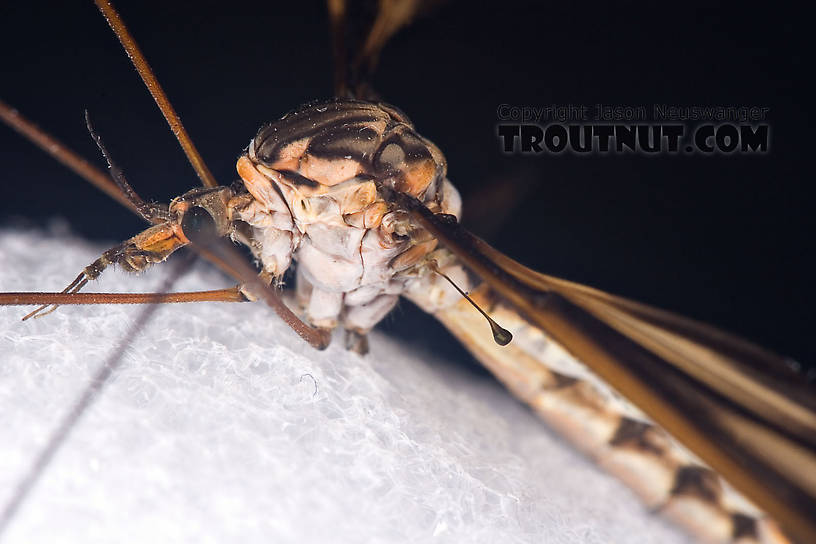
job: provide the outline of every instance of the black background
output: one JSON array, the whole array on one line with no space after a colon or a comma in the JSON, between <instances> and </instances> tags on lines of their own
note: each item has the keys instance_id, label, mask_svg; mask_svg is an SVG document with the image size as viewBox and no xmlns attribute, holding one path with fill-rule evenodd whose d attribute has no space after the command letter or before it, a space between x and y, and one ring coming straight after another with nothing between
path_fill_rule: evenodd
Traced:
<instances>
[{"instance_id":1,"label":"black background","mask_svg":"<svg viewBox=\"0 0 816 544\"><path fill-rule=\"evenodd\" d=\"M484 6L451 1L401 32L386 46L374 83L383 98L405 110L421 132L445 151L450 176L465 198L465 225L510 255L539 270L672 310L725 328L808 364L815 361L812 265L814 223L809 192L812 151L808 133L810 114L800 74L812 69L803 14L767 7L673 5L664 8L631 4L581 6L505 1ZM331 66L327 22L322 2L180 2L120 1L116 3L217 178L226 184L234 178L234 161L259 126L303 102L331 95ZM88 107L103 138L144 198L166 201L199 183L105 22L90 2L5 3L0 10L0 50L2 54L1 96L87 158L99 157L84 129L83 110ZM770 108L771 150L766 156L504 156L496 135L497 105L598 104L650 104L761 106ZM56 215L68 219L73 229L89 239L111 242L127 238L142 228L143 223L5 128L0 128L1 223L40 225ZM386 329L454 359L469 360L435 322L404 303L385 325Z\"/></svg>"}]
</instances>

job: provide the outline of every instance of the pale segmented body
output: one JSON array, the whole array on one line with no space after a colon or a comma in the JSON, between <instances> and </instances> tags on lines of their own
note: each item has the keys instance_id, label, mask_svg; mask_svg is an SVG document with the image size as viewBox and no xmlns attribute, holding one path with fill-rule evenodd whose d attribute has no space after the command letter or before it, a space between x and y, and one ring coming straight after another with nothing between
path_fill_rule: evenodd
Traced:
<instances>
[{"instance_id":1,"label":"pale segmented body","mask_svg":"<svg viewBox=\"0 0 816 544\"><path fill-rule=\"evenodd\" d=\"M386 186L419 198L432 211L460 216L460 198L446 177L445 159L435 146L418 135L403 113L389 106L358 101L335 101L306 106L261 129L237 165L247 193L233 198L233 218L250 225L250 233L235 234L252 248L270 279L281 276L293 259L298 262L297 297L308 319L317 326L332 328L340 324L350 331L364 334L388 313L401 293L435 315L519 397L529 403L545 420L634 489L649 507L658 509L705 539L715 541L776 542L785 540L771 522L624 399L615 394L574 358L507 306L481 294L482 302L517 338L509 347L497 347L480 317L426 264L431 257L466 291L472 288L471 278L450 252L436 248L436 240L381 195L377 187Z\"/></svg>"},{"instance_id":2,"label":"pale segmented body","mask_svg":"<svg viewBox=\"0 0 816 544\"><path fill-rule=\"evenodd\" d=\"M549 424L603 467L630 486L649 508L659 512L687 528L701 539L714 542L787 542L778 526L661 429L653 424L635 407L614 392L560 346L530 324L513 309L495 299L484 286L472 295L514 334L514 341L504 348L498 347L485 335L478 332L485 327L466 302L438 308L435 314L514 394L527 403ZM431 279L440 290L446 288L444 283Z\"/></svg>"}]
</instances>

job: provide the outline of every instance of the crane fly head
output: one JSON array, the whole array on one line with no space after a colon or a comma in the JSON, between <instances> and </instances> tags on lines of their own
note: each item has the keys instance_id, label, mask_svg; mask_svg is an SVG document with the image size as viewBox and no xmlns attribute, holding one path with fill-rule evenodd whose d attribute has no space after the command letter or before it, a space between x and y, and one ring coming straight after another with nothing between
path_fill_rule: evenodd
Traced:
<instances>
[{"instance_id":1,"label":"crane fly head","mask_svg":"<svg viewBox=\"0 0 816 544\"><path fill-rule=\"evenodd\" d=\"M109 264L117 264L127 271L137 272L145 269L151 265L165 260L176 250L190 243L206 246L211 244L214 240L228 235L232 229L228 204L233 192L227 187L217 187L210 189L194 189L173 200L163 214L165 220L151 226L123 243L108 250L98 259L84 270L83 275L89 279L95 279Z\"/></svg>"},{"instance_id":2,"label":"crane fly head","mask_svg":"<svg viewBox=\"0 0 816 544\"><path fill-rule=\"evenodd\" d=\"M106 252L100 259L86 269L85 273L93 280L107 264L117 264L127 271L140 271L155 263L161 262L178 249L191 243L203 246L209 246L214 240L228 235L232 229L228 204L232 194L231 188L223 187L194 189L173 200L167 209L166 220L150 227L128 240ZM95 270L97 263L103 266Z\"/></svg>"},{"instance_id":3,"label":"crane fly head","mask_svg":"<svg viewBox=\"0 0 816 544\"><path fill-rule=\"evenodd\" d=\"M180 230L181 236L185 241L204 246L209 245L214 239L221 238L230 234L232 230L232 223L231 210L229 203L233 195L232 189L226 187L194 189L173 200L169 207L171 228Z\"/></svg>"}]
</instances>

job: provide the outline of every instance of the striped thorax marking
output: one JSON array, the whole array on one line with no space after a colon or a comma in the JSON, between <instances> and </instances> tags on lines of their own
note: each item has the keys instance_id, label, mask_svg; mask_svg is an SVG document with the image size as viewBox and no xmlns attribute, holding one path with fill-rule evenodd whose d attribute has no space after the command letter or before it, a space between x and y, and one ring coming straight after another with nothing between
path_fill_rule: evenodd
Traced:
<instances>
[{"instance_id":1,"label":"striped thorax marking","mask_svg":"<svg viewBox=\"0 0 816 544\"><path fill-rule=\"evenodd\" d=\"M249 157L256 163L283 173L304 196L311 196L348 180L361 177L378 180L401 192L409 194L433 205L436 192L446 174L446 163L440 149L417 133L407 116L393 106L348 99L311 104L289 113L279 120L262 128L249 147Z\"/></svg>"}]
</instances>

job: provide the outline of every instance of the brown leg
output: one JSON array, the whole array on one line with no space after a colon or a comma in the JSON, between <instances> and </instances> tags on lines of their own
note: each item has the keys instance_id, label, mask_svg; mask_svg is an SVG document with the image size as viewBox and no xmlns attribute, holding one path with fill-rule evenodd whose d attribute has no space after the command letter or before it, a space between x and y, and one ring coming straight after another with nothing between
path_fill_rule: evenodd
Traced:
<instances>
[{"instance_id":1,"label":"brown leg","mask_svg":"<svg viewBox=\"0 0 816 544\"><path fill-rule=\"evenodd\" d=\"M244 302L248 300L241 294L240 285L229 288L205 291L170 293L84 293L68 292L58 293L36 292L20 292L0 293L0 306L15 305L82 305L105 304L149 304L172 303L205 302Z\"/></svg>"}]
</instances>

